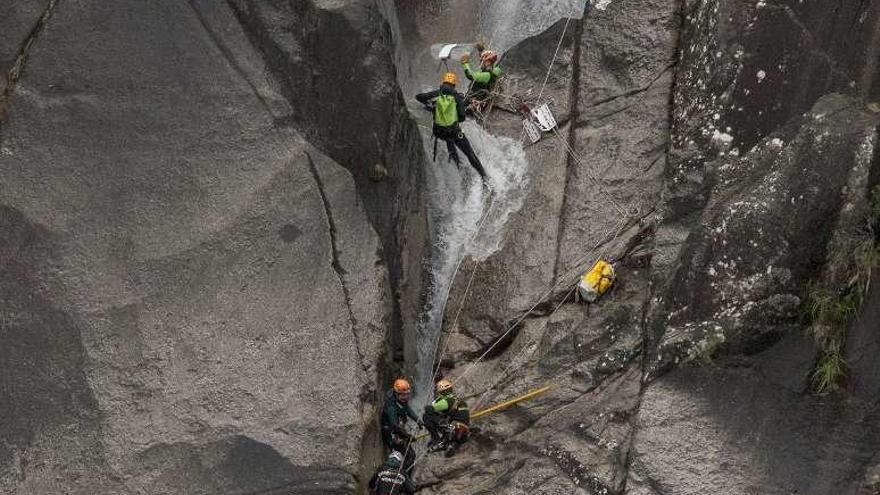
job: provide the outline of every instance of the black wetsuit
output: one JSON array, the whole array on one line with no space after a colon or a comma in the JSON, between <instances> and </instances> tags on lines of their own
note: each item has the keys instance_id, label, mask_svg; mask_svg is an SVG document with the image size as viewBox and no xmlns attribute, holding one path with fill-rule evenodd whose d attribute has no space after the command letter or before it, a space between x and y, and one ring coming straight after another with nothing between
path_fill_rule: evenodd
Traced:
<instances>
[{"instance_id":1,"label":"black wetsuit","mask_svg":"<svg viewBox=\"0 0 880 495\"><path fill-rule=\"evenodd\" d=\"M458 124L466 119L466 106L464 98L460 93L456 92L454 86L444 82L439 89L416 95L416 99L421 103L429 107L433 100L442 95L451 95L455 97L458 114L458 122L448 126L442 126L435 123L433 127L433 133L435 137L446 142L448 152L451 159L456 163L460 163L456 150L456 146L464 152L470 164L482 178L486 178L484 167L474 152L471 145Z\"/></svg>"}]
</instances>

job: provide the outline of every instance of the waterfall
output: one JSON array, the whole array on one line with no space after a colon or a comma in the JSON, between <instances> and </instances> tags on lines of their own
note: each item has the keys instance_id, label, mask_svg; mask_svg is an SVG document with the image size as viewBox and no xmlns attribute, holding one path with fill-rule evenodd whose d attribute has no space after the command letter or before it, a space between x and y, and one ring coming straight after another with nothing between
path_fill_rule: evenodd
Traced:
<instances>
[{"instance_id":1,"label":"waterfall","mask_svg":"<svg viewBox=\"0 0 880 495\"><path fill-rule=\"evenodd\" d=\"M419 342L416 380L419 403L430 397L432 368L437 348L449 289L456 275L456 268L464 257L484 259L498 250L504 234L506 222L510 215L521 207L527 183L527 160L521 143L515 139L491 135L476 123L466 122L462 128L485 168L492 188L491 194L481 183L479 177L463 157L460 171L449 161L444 143L438 143L437 161L431 165L429 176L429 208L432 227L431 282L422 320L419 325ZM431 133L429 129L422 133L427 149L433 149Z\"/></svg>"}]
</instances>

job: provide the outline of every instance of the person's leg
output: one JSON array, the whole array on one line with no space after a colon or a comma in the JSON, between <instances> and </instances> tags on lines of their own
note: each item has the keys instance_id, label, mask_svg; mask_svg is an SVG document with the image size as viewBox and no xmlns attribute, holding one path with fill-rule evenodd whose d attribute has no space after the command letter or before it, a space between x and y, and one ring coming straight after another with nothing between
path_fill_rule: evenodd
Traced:
<instances>
[{"instance_id":1,"label":"person's leg","mask_svg":"<svg viewBox=\"0 0 880 495\"><path fill-rule=\"evenodd\" d=\"M454 162L457 166L460 165L460 159L456 150L454 142L451 140L446 140L447 149L450 160Z\"/></svg>"},{"instance_id":2,"label":"person's leg","mask_svg":"<svg viewBox=\"0 0 880 495\"><path fill-rule=\"evenodd\" d=\"M454 143L463 151L472 167L477 171L481 178L486 179L486 174L482 164L474 152L467 138L463 133L460 132Z\"/></svg>"},{"instance_id":3,"label":"person's leg","mask_svg":"<svg viewBox=\"0 0 880 495\"><path fill-rule=\"evenodd\" d=\"M431 437L431 442L438 442L442 437L441 426L442 428L441 420L441 416L432 412L426 412L423 416L422 420Z\"/></svg>"},{"instance_id":4,"label":"person's leg","mask_svg":"<svg viewBox=\"0 0 880 495\"><path fill-rule=\"evenodd\" d=\"M446 456L449 457L453 456L461 446L463 444L469 439L469 430L467 427L456 424L456 426L452 431L450 437L449 446L446 451Z\"/></svg>"}]
</instances>

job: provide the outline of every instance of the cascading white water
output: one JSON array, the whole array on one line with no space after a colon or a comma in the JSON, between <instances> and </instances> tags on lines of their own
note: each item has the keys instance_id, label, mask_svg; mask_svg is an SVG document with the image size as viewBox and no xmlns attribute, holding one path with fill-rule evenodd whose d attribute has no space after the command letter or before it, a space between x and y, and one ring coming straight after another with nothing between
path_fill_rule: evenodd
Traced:
<instances>
[{"instance_id":1,"label":"cascading white water","mask_svg":"<svg viewBox=\"0 0 880 495\"><path fill-rule=\"evenodd\" d=\"M469 165L461 152L461 170L448 160L445 143L438 143L437 159L431 168L429 187L429 205L432 223L432 278L425 311L419 326L419 360L416 377L417 391L427 391L418 395L418 402L424 402L430 394L432 369L437 348L448 292L456 274L456 268L465 256L482 259L498 250L508 217L521 207L527 182L526 175L528 164L521 143L511 138L494 136L476 124L467 121L462 127L487 172L493 192L483 187L478 175ZM433 146L430 130L422 133L429 151Z\"/></svg>"},{"instance_id":2,"label":"cascading white water","mask_svg":"<svg viewBox=\"0 0 880 495\"><path fill-rule=\"evenodd\" d=\"M505 51L520 41L543 32L559 19L566 17L580 17L585 8L586 0L561 0L536 2L532 0L490 0L485 2L481 16L484 30L492 47L500 51Z\"/></svg>"}]
</instances>

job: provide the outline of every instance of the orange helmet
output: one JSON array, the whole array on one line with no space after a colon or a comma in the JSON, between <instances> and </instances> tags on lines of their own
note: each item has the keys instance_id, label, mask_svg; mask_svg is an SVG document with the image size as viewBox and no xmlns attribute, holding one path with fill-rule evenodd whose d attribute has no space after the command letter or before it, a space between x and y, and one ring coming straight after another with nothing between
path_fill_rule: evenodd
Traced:
<instances>
[{"instance_id":1,"label":"orange helmet","mask_svg":"<svg viewBox=\"0 0 880 495\"><path fill-rule=\"evenodd\" d=\"M486 50L481 53L480 58L481 62L487 64L493 64L497 62L498 58L497 53L491 50Z\"/></svg>"},{"instance_id":2,"label":"orange helmet","mask_svg":"<svg viewBox=\"0 0 880 495\"><path fill-rule=\"evenodd\" d=\"M436 393L442 393L451 390L453 385L451 381L447 379L442 379L436 383Z\"/></svg>"},{"instance_id":3,"label":"orange helmet","mask_svg":"<svg viewBox=\"0 0 880 495\"><path fill-rule=\"evenodd\" d=\"M442 82L445 83L449 83L453 85L457 85L457 77L455 73L453 72L447 72L443 75Z\"/></svg>"},{"instance_id":4,"label":"orange helmet","mask_svg":"<svg viewBox=\"0 0 880 495\"><path fill-rule=\"evenodd\" d=\"M411 391L411 387L409 381L403 378L399 378L394 381L393 385L393 389L395 393L407 393Z\"/></svg>"}]
</instances>

